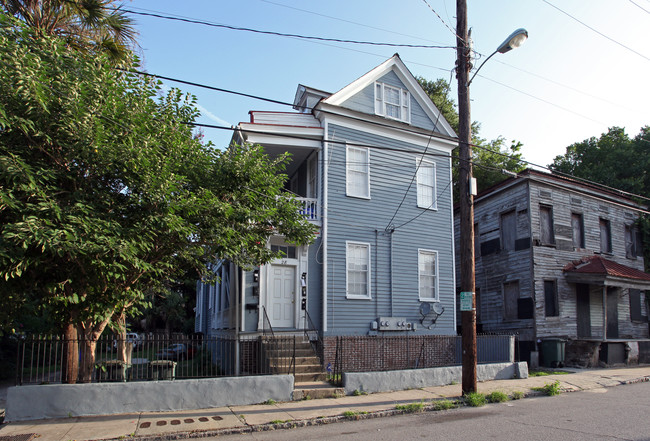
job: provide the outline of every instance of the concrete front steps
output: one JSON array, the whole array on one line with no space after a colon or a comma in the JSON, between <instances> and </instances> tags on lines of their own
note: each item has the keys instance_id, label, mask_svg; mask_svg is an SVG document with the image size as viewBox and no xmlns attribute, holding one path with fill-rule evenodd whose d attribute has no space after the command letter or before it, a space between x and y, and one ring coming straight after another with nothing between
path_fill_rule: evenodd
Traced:
<instances>
[{"instance_id":1,"label":"concrete front steps","mask_svg":"<svg viewBox=\"0 0 650 441\"><path fill-rule=\"evenodd\" d=\"M297 401L305 399L337 398L345 395L345 390L341 387L334 387L329 382L323 381L311 381L313 382L294 383L293 400Z\"/></svg>"},{"instance_id":2,"label":"concrete front steps","mask_svg":"<svg viewBox=\"0 0 650 441\"><path fill-rule=\"evenodd\" d=\"M294 376L294 391L293 396L294 400L337 397L344 395L344 389L334 387L327 381L327 373L323 371L320 360L314 351L309 341L296 341L295 346L295 367L291 366L291 362L294 351L293 345L285 345L282 347L273 348L270 344L267 350L267 356L272 370L277 373L292 373Z\"/></svg>"}]
</instances>

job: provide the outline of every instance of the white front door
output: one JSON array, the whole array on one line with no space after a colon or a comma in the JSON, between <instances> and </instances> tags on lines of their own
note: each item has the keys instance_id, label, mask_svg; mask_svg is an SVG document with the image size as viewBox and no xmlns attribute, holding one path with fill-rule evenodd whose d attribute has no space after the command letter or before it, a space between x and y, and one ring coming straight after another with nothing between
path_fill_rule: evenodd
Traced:
<instances>
[{"instance_id":1,"label":"white front door","mask_svg":"<svg viewBox=\"0 0 650 441\"><path fill-rule=\"evenodd\" d=\"M294 318L295 304L295 267L291 266L271 265L271 283L270 302L271 318L270 316L271 326L277 328L291 328L295 326Z\"/></svg>"}]
</instances>

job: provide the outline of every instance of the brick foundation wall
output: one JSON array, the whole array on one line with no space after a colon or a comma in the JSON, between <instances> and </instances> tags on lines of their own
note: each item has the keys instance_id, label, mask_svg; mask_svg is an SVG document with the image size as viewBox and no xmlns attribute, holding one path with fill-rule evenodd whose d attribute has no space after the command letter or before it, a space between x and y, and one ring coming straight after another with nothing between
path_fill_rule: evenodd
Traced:
<instances>
[{"instance_id":1,"label":"brick foundation wall","mask_svg":"<svg viewBox=\"0 0 650 441\"><path fill-rule=\"evenodd\" d=\"M339 348L341 370L345 372L362 372L449 366L454 364L456 343L457 337L453 336L359 336L325 337L323 342L324 346L324 365L331 363L334 367L338 342Z\"/></svg>"}]
</instances>

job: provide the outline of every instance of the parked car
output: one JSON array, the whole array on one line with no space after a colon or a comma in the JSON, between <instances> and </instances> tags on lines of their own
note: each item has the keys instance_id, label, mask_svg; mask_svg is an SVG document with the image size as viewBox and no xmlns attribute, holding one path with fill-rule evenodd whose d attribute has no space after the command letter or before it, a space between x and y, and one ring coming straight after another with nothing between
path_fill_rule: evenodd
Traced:
<instances>
[{"instance_id":1,"label":"parked car","mask_svg":"<svg viewBox=\"0 0 650 441\"><path fill-rule=\"evenodd\" d=\"M140 335L139 334L130 332L126 334L125 338L125 342L129 343L133 343L133 348L134 350L140 346L142 345L143 341ZM118 342L118 340L114 340L113 345L114 348L117 348Z\"/></svg>"},{"instance_id":2,"label":"parked car","mask_svg":"<svg viewBox=\"0 0 650 441\"><path fill-rule=\"evenodd\" d=\"M191 359L194 355L195 349L192 345L188 346L184 344L173 344L157 352L156 357L159 359L175 360L184 359Z\"/></svg>"}]
</instances>

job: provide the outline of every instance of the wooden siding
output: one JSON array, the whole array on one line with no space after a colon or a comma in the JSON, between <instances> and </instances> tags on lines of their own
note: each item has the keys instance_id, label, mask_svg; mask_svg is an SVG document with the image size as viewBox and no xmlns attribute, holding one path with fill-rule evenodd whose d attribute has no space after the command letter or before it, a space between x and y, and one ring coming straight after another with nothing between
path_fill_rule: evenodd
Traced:
<instances>
[{"instance_id":1,"label":"wooden siding","mask_svg":"<svg viewBox=\"0 0 650 441\"><path fill-rule=\"evenodd\" d=\"M344 102L340 106L365 113L375 114L375 86L373 82L361 91ZM411 91L410 98L411 120L411 125L429 130L434 130L434 121L432 121L414 97ZM382 82L391 86L406 89L406 87L401 81L395 73L391 71L376 81ZM439 134L441 130L436 130Z\"/></svg>"},{"instance_id":2,"label":"wooden siding","mask_svg":"<svg viewBox=\"0 0 650 441\"><path fill-rule=\"evenodd\" d=\"M370 149L370 200L346 196L345 145L331 144L327 159L329 172L328 211L328 332L332 335L362 335L370 332L370 323L380 317L404 317L406 321L416 323L419 333L454 334L454 305L453 254L451 212L452 208L451 191L448 185L451 178L449 156L431 157L436 162L438 210L424 210L417 207L415 181L411 187L393 223L398 228L392 233L386 230L414 175L419 154L375 149ZM441 303L445 310L432 330L424 329L420 323L418 283L418 248L438 251L438 286ZM370 244L371 300L346 299L346 240ZM422 147L333 124L329 124L328 138L419 151ZM428 152L442 154L432 141ZM418 218L403 227L399 226L421 214ZM392 277L391 272L391 247L392 251Z\"/></svg>"},{"instance_id":3,"label":"wooden siding","mask_svg":"<svg viewBox=\"0 0 650 441\"><path fill-rule=\"evenodd\" d=\"M251 122L258 124L283 125L285 126L314 127L320 128L320 121L314 117L311 113L277 112L255 111L251 111Z\"/></svg>"},{"instance_id":4,"label":"wooden siding","mask_svg":"<svg viewBox=\"0 0 650 441\"><path fill-rule=\"evenodd\" d=\"M520 333L520 337L525 340L533 338L534 323L532 318L522 319L517 318L505 319L504 286L509 283L519 281L519 299L532 298L533 290L531 272L531 260L529 211L527 191L527 184L523 182L506 190L499 196L475 205L475 223L477 227L475 233L479 243L476 247L477 253L475 260L475 283L480 295L479 299L480 321L477 327L484 332L503 331ZM514 235L515 246L513 250L507 250L503 248L501 227L502 215L510 216L513 212L515 216L516 231L509 233ZM456 216L456 244L460 243L460 233L458 216ZM460 280L459 273L456 280Z\"/></svg>"}]
</instances>

